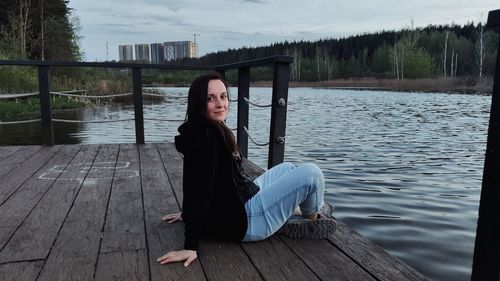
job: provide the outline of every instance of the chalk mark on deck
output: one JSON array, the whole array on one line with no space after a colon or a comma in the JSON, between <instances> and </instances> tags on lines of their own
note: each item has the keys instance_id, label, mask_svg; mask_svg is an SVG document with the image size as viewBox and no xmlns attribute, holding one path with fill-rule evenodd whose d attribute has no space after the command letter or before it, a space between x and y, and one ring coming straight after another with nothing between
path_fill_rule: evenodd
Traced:
<instances>
[{"instance_id":1,"label":"chalk mark on deck","mask_svg":"<svg viewBox=\"0 0 500 281\"><path fill-rule=\"evenodd\" d=\"M76 180L82 182L84 179L90 183L96 180L111 179L113 178L113 170L116 169L114 176L116 178L130 178L139 176L139 171L135 170L127 169L130 165L130 162L100 162L64 165L55 165L46 172L40 175L37 179L56 180ZM84 175L88 173L87 177Z\"/></svg>"}]
</instances>

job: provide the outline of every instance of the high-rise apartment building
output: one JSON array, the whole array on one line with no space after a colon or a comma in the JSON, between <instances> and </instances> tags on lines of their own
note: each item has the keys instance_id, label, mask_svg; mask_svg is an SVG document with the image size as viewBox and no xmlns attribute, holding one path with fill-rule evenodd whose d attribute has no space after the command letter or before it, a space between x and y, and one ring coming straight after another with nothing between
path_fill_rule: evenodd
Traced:
<instances>
[{"instance_id":1,"label":"high-rise apartment building","mask_svg":"<svg viewBox=\"0 0 500 281\"><path fill-rule=\"evenodd\" d=\"M151 45L150 43L151 51L151 63L162 63L165 61L164 56L164 44L162 43L152 43Z\"/></svg>"},{"instance_id":2,"label":"high-rise apartment building","mask_svg":"<svg viewBox=\"0 0 500 281\"><path fill-rule=\"evenodd\" d=\"M164 55L164 61L168 61L186 58L197 58L197 44L190 41L176 41L174 42L165 42L164 45L165 50Z\"/></svg>"},{"instance_id":3,"label":"high-rise apartment building","mask_svg":"<svg viewBox=\"0 0 500 281\"><path fill-rule=\"evenodd\" d=\"M190 41L175 41L171 42L146 44L135 44L135 61L158 63L162 63L174 60L186 58L197 58L198 56L197 44ZM132 45L119 45L119 49L120 61L134 61Z\"/></svg>"},{"instance_id":4,"label":"high-rise apartment building","mask_svg":"<svg viewBox=\"0 0 500 281\"><path fill-rule=\"evenodd\" d=\"M150 57L149 44L135 44L135 60L138 61L146 62L150 62Z\"/></svg>"},{"instance_id":5,"label":"high-rise apartment building","mask_svg":"<svg viewBox=\"0 0 500 281\"><path fill-rule=\"evenodd\" d=\"M119 45L119 60L122 61L132 61L133 59L133 46L131 45Z\"/></svg>"}]
</instances>

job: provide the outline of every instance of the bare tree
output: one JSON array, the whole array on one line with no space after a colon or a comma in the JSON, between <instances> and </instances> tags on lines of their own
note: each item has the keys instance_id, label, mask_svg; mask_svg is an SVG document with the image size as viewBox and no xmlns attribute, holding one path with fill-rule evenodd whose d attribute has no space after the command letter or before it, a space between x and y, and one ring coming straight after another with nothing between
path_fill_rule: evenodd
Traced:
<instances>
[{"instance_id":1,"label":"bare tree","mask_svg":"<svg viewBox=\"0 0 500 281\"><path fill-rule=\"evenodd\" d=\"M19 32L20 50L22 59L26 59L27 47L27 41L29 29L28 28L30 23L29 20L29 11L31 4L31 0L20 0L19 3L19 16L17 22L19 28Z\"/></svg>"},{"instance_id":2,"label":"bare tree","mask_svg":"<svg viewBox=\"0 0 500 281\"><path fill-rule=\"evenodd\" d=\"M45 52L44 31L44 0L39 0L41 10L40 17L41 35L40 33L41 39L41 60L44 61Z\"/></svg>"},{"instance_id":3,"label":"bare tree","mask_svg":"<svg viewBox=\"0 0 500 281\"><path fill-rule=\"evenodd\" d=\"M454 77L453 72L454 74L454 62L455 64L454 60L455 52L453 48L451 53L450 68L450 77Z\"/></svg>"},{"instance_id":4,"label":"bare tree","mask_svg":"<svg viewBox=\"0 0 500 281\"><path fill-rule=\"evenodd\" d=\"M316 61L317 71L317 75L318 81L321 81L320 64L321 61L320 56L320 50L319 46L316 46Z\"/></svg>"},{"instance_id":5,"label":"bare tree","mask_svg":"<svg viewBox=\"0 0 500 281\"><path fill-rule=\"evenodd\" d=\"M394 38L393 53L394 61L394 65L396 76L396 77L399 81L399 71L398 58L397 49L397 45L396 34Z\"/></svg>"},{"instance_id":6,"label":"bare tree","mask_svg":"<svg viewBox=\"0 0 500 281\"><path fill-rule=\"evenodd\" d=\"M475 57L476 65L478 68L479 75L479 79L483 79L482 78L483 67L485 54L484 49L484 28L482 20L483 17L481 13L479 22L477 28L475 29L477 38L476 40L475 47Z\"/></svg>"},{"instance_id":7,"label":"bare tree","mask_svg":"<svg viewBox=\"0 0 500 281\"><path fill-rule=\"evenodd\" d=\"M449 31L446 31L445 36L445 40L443 50L443 76L446 77L447 75L447 70L446 72L447 66L447 53L448 43Z\"/></svg>"}]
</instances>

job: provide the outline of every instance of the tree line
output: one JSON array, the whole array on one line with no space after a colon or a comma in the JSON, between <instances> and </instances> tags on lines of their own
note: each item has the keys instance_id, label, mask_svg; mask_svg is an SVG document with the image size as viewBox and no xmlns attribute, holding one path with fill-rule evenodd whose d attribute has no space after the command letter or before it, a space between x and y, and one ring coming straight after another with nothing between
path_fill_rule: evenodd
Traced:
<instances>
[{"instance_id":1,"label":"tree line","mask_svg":"<svg viewBox=\"0 0 500 281\"><path fill-rule=\"evenodd\" d=\"M0 0L0 58L38 60L51 60L74 61L82 60L82 53L79 44L78 29L79 27L78 18L72 15L67 0Z\"/></svg>"},{"instance_id":2,"label":"tree line","mask_svg":"<svg viewBox=\"0 0 500 281\"><path fill-rule=\"evenodd\" d=\"M375 33L358 35L337 39L324 39L312 42L308 41L283 42L261 47L232 49L215 53L208 54L198 59L197 63L217 65L275 55L289 55L294 57L294 61L291 67L291 80L316 81L355 77L369 77L401 79L449 77L469 77L480 78L493 75L498 46L498 35L492 31L486 30L482 23L469 23L464 25L432 25L422 28L407 28L397 31L383 31Z\"/></svg>"}]
</instances>

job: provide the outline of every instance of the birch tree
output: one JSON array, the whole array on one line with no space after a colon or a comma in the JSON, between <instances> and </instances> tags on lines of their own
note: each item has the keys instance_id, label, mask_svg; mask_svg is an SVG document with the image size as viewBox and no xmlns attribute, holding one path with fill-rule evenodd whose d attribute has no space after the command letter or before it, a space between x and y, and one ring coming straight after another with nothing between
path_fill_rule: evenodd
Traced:
<instances>
[{"instance_id":1,"label":"birch tree","mask_svg":"<svg viewBox=\"0 0 500 281\"><path fill-rule=\"evenodd\" d=\"M30 23L29 18L29 12L31 4L31 0L20 0L19 3L19 15L17 18L17 22L19 34L18 33L20 45L21 58L26 60L27 46L27 41L29 29L28 28Z\"/></svg>"},{"instance_id":2,"label":"birch tree","mask_svg":"<svg viewBox=\"0 0 500 281\"><path fill-rule=\"evenodd\" d=\"M393 53L394 65L396 76L396 77L398 80L400 79L399 74L398 55L397 50L397 43L396 34L394 37Z\"/></svg>"},{"instance_id":3,"label":"birch tree","mask_svg":"<svg viewBox=\"0 0 500 281\"><path fill-rule=\"evenodd\" d=\"M446 77L447 75L447 55L448 43L449 31L446 31L445 34L445 38L443 50L443 76Z\"/></svg>"},{"instance_id":4,"label":"birch tree","mask_svg":"<svg viewBox=\"0 0 500 281\"><path fill-rule=\"evenodd\" d=\"M482 79L483 74L484 56L485 56L484 49L484 30L482 22L480 21L476 29L475 28L477 39L476 37L475 50L475 59L478 70L479 79Z\"/></svg>"}]
</instances>

